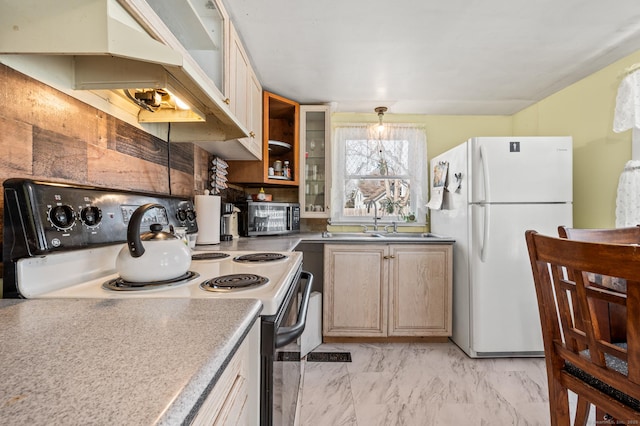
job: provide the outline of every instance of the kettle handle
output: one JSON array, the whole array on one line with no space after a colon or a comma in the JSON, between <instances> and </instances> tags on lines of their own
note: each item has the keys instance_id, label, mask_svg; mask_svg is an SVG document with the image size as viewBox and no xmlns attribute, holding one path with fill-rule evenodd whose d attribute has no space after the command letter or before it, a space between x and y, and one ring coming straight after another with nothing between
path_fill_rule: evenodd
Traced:
<instances>
[{"instance_id":1,"label":"kettle handle","mask_svg":"<svg viewBox=\"0 0 640 426\"><path fill-rule=\"evenodd\" d=\"M147 203L137 208L132 215L127 228L127 243L129 251L132 257L136 258L140 257L144 254L145 250L140 237L140 227L145 213L152 208L163 208L162 205L154 203Z\"/></svg>"}]
</instances>

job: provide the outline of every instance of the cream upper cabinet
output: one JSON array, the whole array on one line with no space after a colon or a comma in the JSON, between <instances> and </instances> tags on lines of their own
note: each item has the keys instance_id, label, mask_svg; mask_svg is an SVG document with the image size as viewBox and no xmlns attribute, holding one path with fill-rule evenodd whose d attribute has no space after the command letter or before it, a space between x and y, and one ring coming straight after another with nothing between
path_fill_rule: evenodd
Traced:
<instances>
[{"instance_id":1,"label":"cream upper cabinet","mask_svg":"<svg viewBox=\"0 0 640 426\"><path fill-rule=\"evenodd\" d=\"M262 87L251 66L248 56L234 27L230 23L229 40L229 64L228 73L229 77L228 100L231 112L249 130L249 136L239 140L257 159L262 159Z\"/></svg>"},{"instance_id":2,"label":"cream upper cabinet","mask_svg":"<svg viewBox=\"0 0 640 426\"><path fill-rule=\"evenodd\" d=\"M262 89L239 37L220 0L211 0L200 2L193 0L156 0L149 2L142 0L119 0L142 21L143 27L152 29L165 44L183 55L183 66L174 68L187 70L195 83L207 88L207 94L197 98L196 107L211 101L217 105L217 120L213 119L204 107L206 122L179 122L171 128L171 142L188 142L196 144L211 153L228 159L253 161L262 159L262 142L259 136L262 128ZM192 88L192 84L185 84L187 94ZM224 131L232 126L234 132Z\"/></svg>"},{"instance_id":3,"label":"cream upper cabinet","mask_svg":"<svg viewBox=\"0 0 640 426\"><path fill-rule=\"evenodd\" d=\"M184 52L197 63L202 71L214 84L221 94L225 93L227 76L224 75L228 58L227 41L229 29L229 18L224 8L220 2L215 0L200 2L192 0L158 0L146 2L180 44L171 43L171 36L165 32L165 36L169 45ZM126 0L130 4L144 4L139 0ZM156 29L160 26L155 21Z\"/></svg>"},{"instance_id":4,"label":"cream upper cabinet","mask_svg":"<svg viewBox=\"0 0 640 426\"><path fill-rule=\"evenodd\" d=\"M251 68L248 77L249 78L248 97L250 103L249 108L247 127L249 130L249 138L245 138L247 145L252 152L256 155L257 159L262 159L263 152L262 151L262 115L263 117L262 87L257 77Z\"/></svg>"},{"instance_id":5,"label":"cream upper cabinet","mask_svg":"<svg viewBox=\"0 0 640 426\"><path fill-rule=\"evenodd\" d=\"M331 161L331 138L330 107L323 105L300 105L300 159L301 175L299 190L299 200L301 207L301 216L307 218L330 218Z\"/></svg>"},{"instance_id":6,"label":"cream upper cabinet","mask_svg":"<svg viewBox=\"0 0 640 426\"><path fill-rule=\"evenodd\" d=\"M248 59L234 26L230 24L229 43L229 74L228 103L231 111L238 119L242 123L247 123L248 109L248 81L249 70L251 67Z\"/></svg>"},{"instance_id":7,"label":"cream upper cabinet","mask_svg":"<svg viewBox=\"0 0 640 426\"><path fill-rule=\"evenodd\" d=\"M452 245L384 244L325 244L323 327L323 335L329 337L446 337L451 335L452 309Z\"/></svg>"}]
</instances>

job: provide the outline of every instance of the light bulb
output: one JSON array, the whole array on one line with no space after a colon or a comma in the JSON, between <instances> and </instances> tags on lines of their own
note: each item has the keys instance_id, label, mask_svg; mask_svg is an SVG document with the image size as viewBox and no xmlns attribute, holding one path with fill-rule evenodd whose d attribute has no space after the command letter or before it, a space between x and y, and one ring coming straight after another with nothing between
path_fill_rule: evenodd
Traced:
<instances>
[{"instance_id":1,"label":"light bulb","mask_svg":"<svg viewBox=\"0 0 640 426\"><path fill-rule=\"evenodd\" d=\"M175 104L178 109L183 110L189 110L191 109L189 105L187 104L174 94L167 90L167 93L169 93Z\"/></svg>"}]
</instances>

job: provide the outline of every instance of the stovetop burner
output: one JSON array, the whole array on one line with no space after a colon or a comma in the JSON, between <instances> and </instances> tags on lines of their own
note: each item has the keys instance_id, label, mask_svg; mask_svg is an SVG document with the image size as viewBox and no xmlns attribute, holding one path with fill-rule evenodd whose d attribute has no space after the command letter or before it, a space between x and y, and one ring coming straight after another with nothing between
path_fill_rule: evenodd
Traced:
<instances>
[{"instance_id":1,"label":"stovetop burner","mask_svg":"<svg viewBox=\"0 0 640 426\"><path fill-rule=\"evenodd\" d=\"M268 278L253 274L232 274L218 277L204 281L200 286L203 289L209 291L233 291L251 288L263 285L269 282Z\"/></svg>"},{"instance_id":2,"label":"stovetop burner","mask_svg":"<svg viewBox=\"0 0 640 426\"><path fill-rule=\"evenodd\" d=\"M126 281L119 277L106 282L101 286L105 289L119 291L139 291L152 289L172 286L178 284L182 284L200 276L198 273L189 271L181 276L171 280L166 280L150 282L132 282Z\"/></svg>"},{"instance_id":3,"label":"stovetop burner","mask_svg":"<svg viewBox=\"0 0 640 426\"><path fill-rule=\"evenodd\" d=\"M235 257L233 260L237 262L267 262L280 260L288 258L287 256L280 253L251 253L253 254L248 254Z\"/></svg>"},{"instance_id":4,"label":"stovetop burner","mask_svg":"<svg viewBox=\"0 0 640 426\"><path fill-rule=\"evenodd\" d=\"M226 253L218 252L211 252L209 253L203 253L193 254L192 256L192 260L210 260L223 259L229 257L230 255Z\"/></svg>"}]
</instances>

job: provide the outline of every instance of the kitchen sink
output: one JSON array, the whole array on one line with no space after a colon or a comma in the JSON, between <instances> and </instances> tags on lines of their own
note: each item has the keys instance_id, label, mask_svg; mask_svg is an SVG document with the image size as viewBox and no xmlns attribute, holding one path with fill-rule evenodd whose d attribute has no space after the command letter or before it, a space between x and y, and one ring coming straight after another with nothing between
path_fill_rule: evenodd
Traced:
<instances>
[{"instance_id":1,"label":"kitchen sink","mask_svg":"<svg viewBox=\"0 0 640 426\"><path fill-rule=\"evenodd\" d=\"M397 232L393 233L379 232L325 232L321 235L324 239L339 240L374 240L378 241L382 240L403 241L436 241L441 242L448 241L452 241L452 239L448 237L444 237L433 233L417 232Z\"/></svg>"},{"instance_id":2,"label":"kitchen sink","mask_svg":"<svg viewBox=\"0 0 640 426\"><path fill-rule=\"evenodd\" d=\"M411 238L409 239L424 238L441 238L435 234L427 233L422 233L402 232L398 232L396 233L390 233L382 234L382 238L393 239L404 239Z\"/></svg>"},{"instance_id":3,"label":"kitchen sink","mask_svg":"<svg viewBox=\"0 0 640 426\"><path fill-rule=\"evenodd\" d=\"M332 239L352 239L373 238L378 239L383 238L383 233L365 232L324 232L322 235L323 238Z\"/></svg>"}]
</instances>

